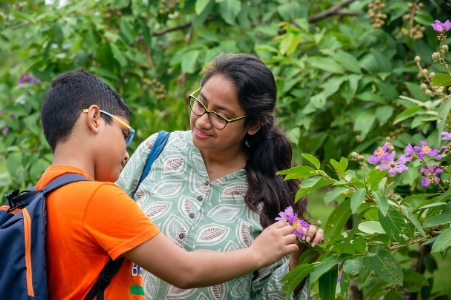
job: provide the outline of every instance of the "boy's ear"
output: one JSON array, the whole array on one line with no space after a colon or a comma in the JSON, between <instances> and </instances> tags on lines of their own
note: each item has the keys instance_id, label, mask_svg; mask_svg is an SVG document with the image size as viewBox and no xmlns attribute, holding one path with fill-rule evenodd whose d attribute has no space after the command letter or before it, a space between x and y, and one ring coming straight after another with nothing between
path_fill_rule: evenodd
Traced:
<instances>
[{"instance_id":1,"label":"boy's ear","mask_svg":"<svg viewBox=\"0 0 451 300\"><path fill-rule=\"evenodd\" d=\"M261 127L261 122L259 119L258 121L255 125L248 127L247 134L252 135L256 134L260 129Z\"/></svg>"},{"instance_id":2,"label":"boy's ear","mask_svg":"<svg viewBox=\"0 0 451 300\"><path fill-rule=\"evenodd\" d=\"M101 114L99 107L96 105L92 105L87 109L87 113L85 109L83 112L87 114L86 123L87 124L89 129L92 131L97 133L99 129L100 121L101 117L100 116L100 112Z\"/></svg>"}]
</instances>

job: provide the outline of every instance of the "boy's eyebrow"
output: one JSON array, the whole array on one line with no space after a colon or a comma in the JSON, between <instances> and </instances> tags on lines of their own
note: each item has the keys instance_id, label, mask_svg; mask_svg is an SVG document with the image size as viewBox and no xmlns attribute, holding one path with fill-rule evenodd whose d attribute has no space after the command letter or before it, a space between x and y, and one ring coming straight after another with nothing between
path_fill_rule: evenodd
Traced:
<instances>
[{"instance_id":1,"label":"boy's eyebrow","mask_svg":"<svg viewBox=\"0 0 451 300\"><path fill-rule=\"evenodd\" d=\"M219 105L216 106L218 110L222 110L227 112L231 114L232 115L234 115L234 113L230 108ZM208 100L202 92L202 90L199 95L199 98L201 95L201 97L206 100L204 101L208 103Z\"/></svg>"}]
</instances>

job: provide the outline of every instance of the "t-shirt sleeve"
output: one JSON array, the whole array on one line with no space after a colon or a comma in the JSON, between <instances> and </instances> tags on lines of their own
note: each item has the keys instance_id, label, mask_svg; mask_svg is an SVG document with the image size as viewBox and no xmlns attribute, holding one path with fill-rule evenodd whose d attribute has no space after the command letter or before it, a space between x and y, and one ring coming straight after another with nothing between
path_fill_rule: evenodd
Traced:
<instances>
[{"instance_id":1,"label":"t-shirt sleeve","mask_svg":"<svg viewBox=\"0 0 451 300\"><path fill-rule=\"evenodd\" d=\"M111 258L115 259L123 254L155 236L159 231L158 227L145 215L134 201L123 191L116 185L112 183L104 183L95 190L86 208L83 220L83 230L85 234L107 252L108 252Z\"/></svg>"}]
</instances>

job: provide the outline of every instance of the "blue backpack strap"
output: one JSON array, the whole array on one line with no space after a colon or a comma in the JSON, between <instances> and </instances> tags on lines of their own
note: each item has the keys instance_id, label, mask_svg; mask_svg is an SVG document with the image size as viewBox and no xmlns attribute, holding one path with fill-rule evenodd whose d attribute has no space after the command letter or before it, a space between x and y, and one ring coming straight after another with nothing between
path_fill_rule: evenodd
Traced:
<instances>
[{"instance_id":1,"label":"blue backpack strap","mask_svg":"<svg viewBox=\"0 0 451 300\"><path fill-rule=\"evenodd\" d=\"M53 180L42 189L44 195L49 193L56 189L69 183L80 181L87 181L91 180L87 178L86 177L79 174L65 174L58 177Z\"/></svg>"},{"instance_id":2,"label":"blue backpack strap","mask_svg":"<svg viewBox=\"0 0 451 300\"><path fill-rule=\"evenodd\" d=\"M158 157L164 148L167 142L169 137L169 133L163 130L161 130L158 135L154 144L147 158L144 168L137 185L135 189L132 194L132 197L134 200L136 192L139 186L142 182L147 176L150 170L153 163Z\"/></svg>"}]
</instances>

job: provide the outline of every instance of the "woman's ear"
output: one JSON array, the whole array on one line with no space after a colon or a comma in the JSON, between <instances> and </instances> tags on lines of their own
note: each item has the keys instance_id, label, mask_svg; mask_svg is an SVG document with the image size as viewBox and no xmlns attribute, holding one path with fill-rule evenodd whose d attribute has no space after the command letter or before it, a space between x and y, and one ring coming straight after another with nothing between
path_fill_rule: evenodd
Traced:
<instances>
[{"instance_id":1,"label":"woman's ear","mask_svg":"<svg viewBox=\"0 0 451 300\"><path fill-rule=\"evenodd\" d=\"M247 134L252 135L256 134L259 131L261 127L261 122L259 119L256 124L252 126L248 127Z\"/></svg>"}]
</instances>

